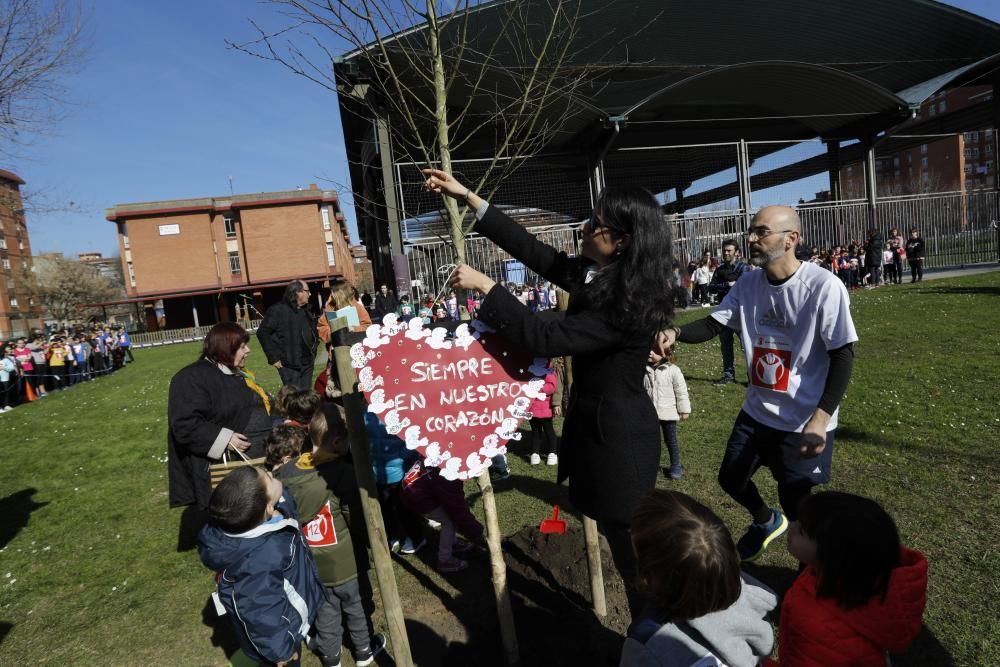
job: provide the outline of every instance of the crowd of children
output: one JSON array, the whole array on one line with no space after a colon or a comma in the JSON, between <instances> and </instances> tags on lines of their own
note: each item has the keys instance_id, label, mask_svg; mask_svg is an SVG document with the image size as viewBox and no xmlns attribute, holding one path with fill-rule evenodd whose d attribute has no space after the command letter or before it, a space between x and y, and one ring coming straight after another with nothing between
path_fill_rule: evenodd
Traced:
<instances>
[{"instance_id":1,"label":"crowd of children","mask_svg":"<svg viewBox=\"0 0 1000 667\"><path fill-rule=\"evenodd\" d=\"M97 327L89 330L62 331L47 337L40 335L0 343L0 413L8 411L21 404L47 396L49 392L61 390L112 373L134 359L131 349L131 338L124 328Z\"/></svg>"},{"instance_id":2,"label":"crowd of children","mask_svg":"<svg viewBox=\"0 0 1000 667\"><path fill-rule=\"evenodd\" d=\"M646 602L645 612L632 620L621 657L621 667L696 666L884 665L887 652L904 652L921 628L927 585L927 561L920 553L902 546L892 518L873 500L835 491L818 492L803 499L798 519L788 530L788 551L800 564L800 573L783 598L778 626L778 660L771 659L776 633L766 616L780 605L777 594L742 570L738 550L725 524L707 507L679 491L655 490L643 499L632 521L632 542L637 560L637 587ZM326 666L338 664L346 640L358 665L370 665L387 641L372 629L366 531L358 508L359 498L342 410L321 376L312 392L285 385L275 398L276 424L266 443L267 472L245 467L225 477L211 497L208 524L201 534L201 560L217 573L219 604L230 614L244 653L256 660L281 665L298 661L303 641ZM435 568L441 573L461 572L484 547L484 528L469 510L462 481L445 479L369 413L366 420L371 462L390 550L403 556L419 552L438 528ZM650 352L644 383L658 414L670 462L664 476L676 481L683 474L676 426L692 414L688 389L671 347L664 356ZM530 465L559 462L552 420L562 410L561 381L563 359L549 363L541 398L532 405Z\"/></svg>"}]
</instances>

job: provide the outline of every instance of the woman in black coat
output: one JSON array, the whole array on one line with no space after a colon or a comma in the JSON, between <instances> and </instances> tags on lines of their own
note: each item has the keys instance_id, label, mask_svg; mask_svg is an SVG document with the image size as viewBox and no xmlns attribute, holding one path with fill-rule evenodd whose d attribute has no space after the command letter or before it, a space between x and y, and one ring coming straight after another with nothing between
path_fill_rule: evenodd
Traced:
<instances>
[{"instance_id":1,"label":"woman in black coat","mask_svg":"<svg viewBox=\"0 0 1000 667\"><path fill-rule=\"evenodd\" d=\"M232 457L242 460L236 450L251 458L263 456L263 443L271 429L270 398L243 369L250 350L247 345L250 336L240 325L226 322L214 326L205 338L202 354L197 361L179 371L171 380L168 398L168 469L170 506L195 505L202 509L207 508L211 491L209 465L220 461L228 448Z\"/></svg>"},{"instance_id":2,"label":"woman in black coat","mask_svg":"<svg viewBox=\"0 0 1000 667\"><path fill-rule=\"evenodd\" d=\"M654 488L659 470L661 445L656 412L642 384L647 357L657 332L667 327L673 311L669 290L672 266L670 229L654 196L641 188L607 189L600 196L592 216L582 227L581 256L572 257L543 243L497 209L489 205L444 171L427 169L426 188L465 202L477 213L475 231L486 236L533 271L571 294L566 314L534 314L507 291L485 275L465 265L457 267L451 285L485 292L479 317L505 337L539 357L572 355L574 380L562 435L558 480L570 479L570 499L581 512L597 520L611 547L617 565L624 578L634 616L639 602L633 586L634 560L628 529L639 499Z\"/></svg>"}]
</instances>

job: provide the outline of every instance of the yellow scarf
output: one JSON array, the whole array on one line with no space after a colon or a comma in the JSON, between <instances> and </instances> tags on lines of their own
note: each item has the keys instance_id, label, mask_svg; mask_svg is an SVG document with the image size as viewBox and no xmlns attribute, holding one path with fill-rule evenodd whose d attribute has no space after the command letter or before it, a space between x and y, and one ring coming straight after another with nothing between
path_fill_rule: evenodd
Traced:
<instances>
[{"instance_id":1,"label":"yellow scarf","mask_svg":"<svg viewBox=\"0 0 1000 667\"><path fill-rule=\"evenodd\" d=\"M267 414L270 415L270 399L266 391L256 383L254 374L246 370L239 370L240 374L244 377L246 383L249 388L260 396L263 402Z\"/></svg>"}]
</instances>

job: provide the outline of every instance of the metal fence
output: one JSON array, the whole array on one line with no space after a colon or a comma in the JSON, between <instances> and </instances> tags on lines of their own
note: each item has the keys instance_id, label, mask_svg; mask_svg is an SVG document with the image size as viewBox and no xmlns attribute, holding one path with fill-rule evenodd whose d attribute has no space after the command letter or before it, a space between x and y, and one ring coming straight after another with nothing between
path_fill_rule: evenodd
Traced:
<instances>
[{"instance_id":1,"label":"metal fence","mask_svg":"<svg viewBox=\"0 0 1000 667\"><path fill-rule=\"evenodd\" d=\"M201 342L214 325L203 326L178 329L170 329L153 332L137 333L131 335L131 339L133 348L146 348L179 343L194 342ZM257 319L249 321L249 326L245 327L247 331L252 333L259 327L261 320Z\"/></svg>"},{"instance_id":2,"label":"metal fence","mask_svg":"<svg viewBox=\"0 0 1000 667\"><path fill-rule=\"evenodd\" d=\"M864 185L865 167L857 144L845 143L840 149L844 162L831 172L824 143L816 141L646 147L613 152L604 160L604 181L608 184L639 184L654 192L665 208L665 221L673 226L676 261L683 264L707 250L719 255L723 241L734 237L746 250L742 235L750 215L764 205L781 203L796 207L802 220L804 243L822 249L864 241L873 219L884 236L895 227L905 239L915 226L927 244L926 268L959 266L1000 260L1000 193L990 184L997 162L991 161L997 150L996 132L992 130L952 135L912 136L884 142L875 155L877 194L874 209L856 190ZM530 190L496 187L493 203L512 205L538 205L532 198L537 192L560 192L551 213L574 222L531 229L541 240L573 254L579 250L579 226L585 218L589 195L576 180L556 174L550 160L540 167L529 160L520 168L530 173ZM449 273L455 257L448 241L417 235L403 240L416 294L438 294ZM533 283L538 277L481 236L471 235L466 240L468 262L494 279L522 283ZM427 215L437 204L413 182L399 188L403 210L413 215ZM477 160L464 161L460 169L471 175L478 173ZM743 187L750 210L742 209L738 192ZM964 179L957 168L959 154L965 158ZM983 150L978 158L972 145L977 139ZM840 191L842 199L830 201ZM915 181L906 181L912 171Z\"/></svg>"}]
</instances>

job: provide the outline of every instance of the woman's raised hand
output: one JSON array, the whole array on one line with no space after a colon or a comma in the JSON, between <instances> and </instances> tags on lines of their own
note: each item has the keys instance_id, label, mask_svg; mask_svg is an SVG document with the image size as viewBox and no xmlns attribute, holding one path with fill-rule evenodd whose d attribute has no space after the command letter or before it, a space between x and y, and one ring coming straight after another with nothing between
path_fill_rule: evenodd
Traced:
<instances>
[{"instance_id":1,"label":"woman's raised hand","mask_svg":"<svg viewBox=\"0 0 1000 667\"><path fill-rule=\"evenodd\" d=\"M449 281L449 287L454 288L473 289L478 290L484 294L488 294L495 284L493 280L484 274L472 268L465 264L459 264L453 272Z\"/></svg>"},{"instance_id":2,"label":"woman's raised hand","mask_svg":"<svg viewBox=\"0 0 1000 667\"><path fill-rule=\"evenodd\" d=\"M455 179L452 175L444 171L431 168L421 169L426 178L425 183L425 190L449 196L459 200L465 200L467 195L470 192L468 188Z\"/></svg>"}]
</instances>

